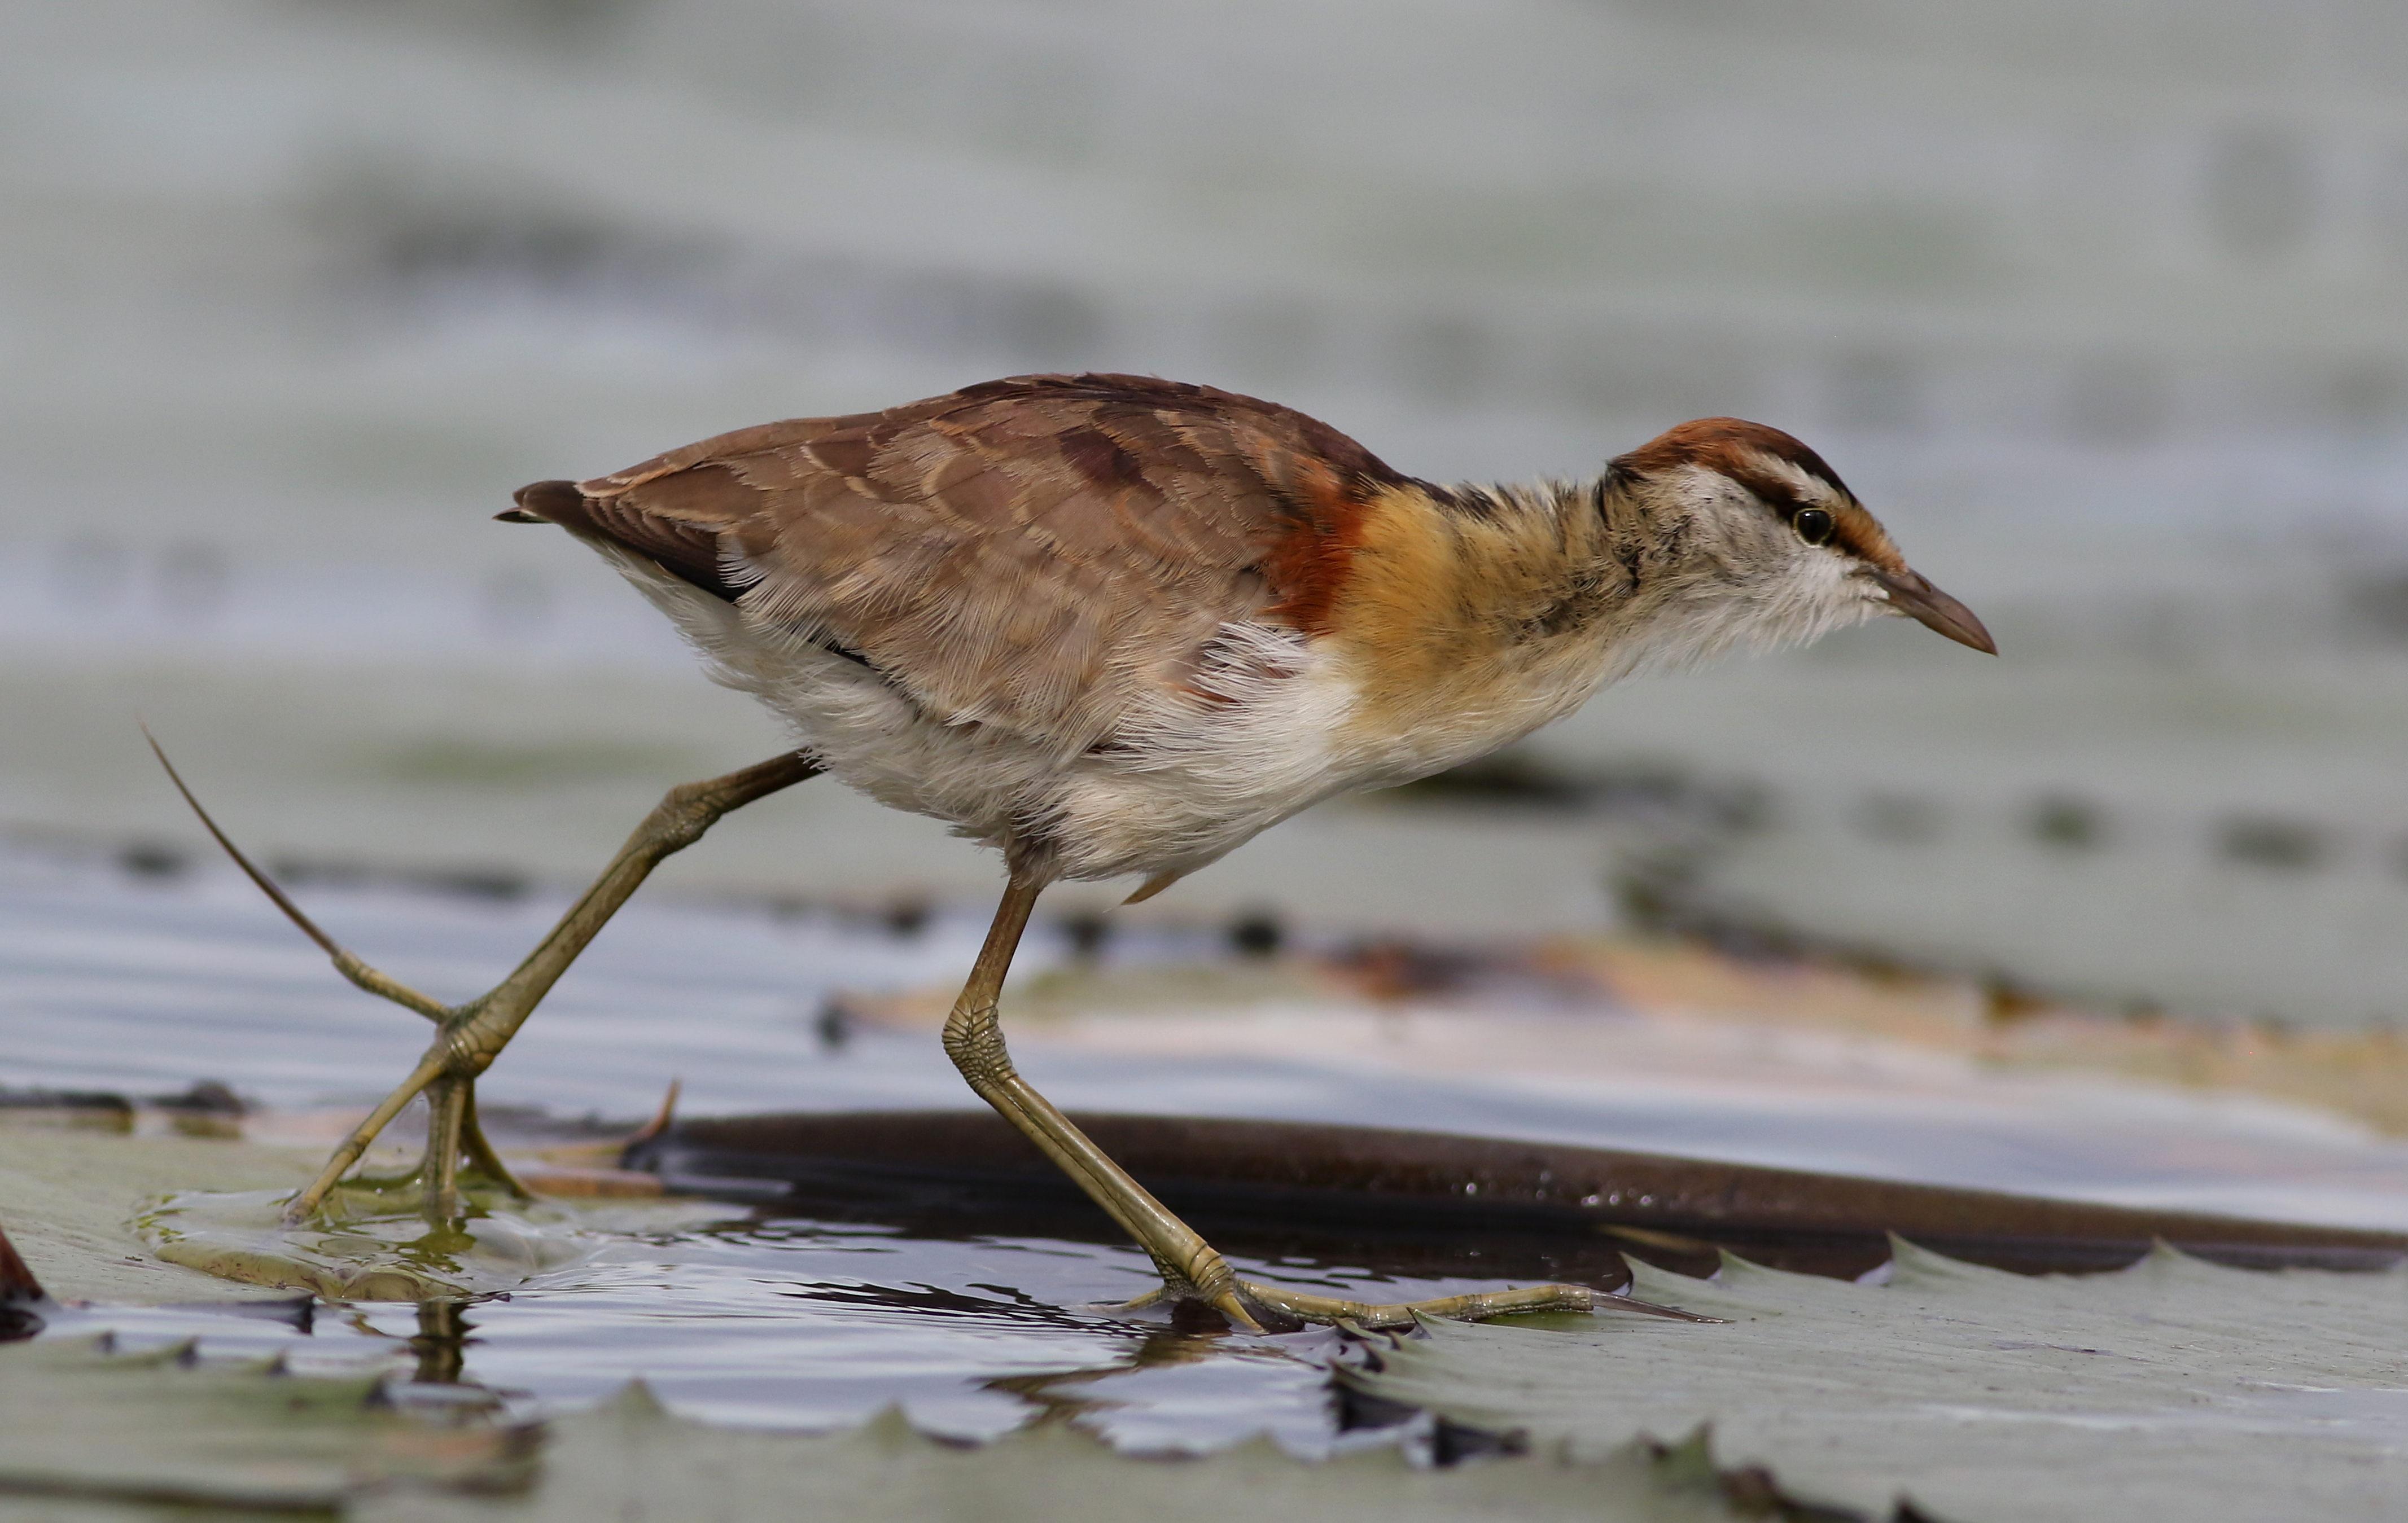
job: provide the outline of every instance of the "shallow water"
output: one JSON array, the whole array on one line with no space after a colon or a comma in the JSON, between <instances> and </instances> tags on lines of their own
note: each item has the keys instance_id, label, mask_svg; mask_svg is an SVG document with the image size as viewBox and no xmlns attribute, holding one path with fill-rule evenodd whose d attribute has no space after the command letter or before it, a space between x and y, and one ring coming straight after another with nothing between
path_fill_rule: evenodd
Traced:
<instances>
[{"instance_id":1,"label":"shallow water","mask_svg":"<svg viewBox=\"0 0 2408 1523\"><path fill-rule=\"evenodd\" d=\"M611 1233L595 1257L466 1307L322 1306L309 1329L201 1312L96 1310L64 1317L50 1336L116 1326L134 1338L199 1335L209 1351L286 1347L316 1359L376 1359L430 1379L465 1379L529 1407L593 1400L639 1374L678 1409L729 1421L797 1428L849 1422L897 1401L927 1429L971 1437L1062 1414L1135 1447L1211 1445L1267 1430L1303 1453L1342 1441L1326 1378L1328 1334L1240 1337L1182 1331L1166 1316L1108 1310L1153 1284L1146 1260L1095 1221L928 1210L895 1203L736 1205L703 1225L677 1206L656 1227ZM1947 1094L1719 1086L1642 1072L1473 1073L1412 1062L1409 1020L1383 1052L1347 1034L1354 1012L1308 1005L1232 1021L1217 1047L1125 1046L1032 1034L1015 1040L1025 1071L1069 1107L1354 1122L1622 1146L2150 1203L2408 1227L2408 1150L2300 1113L2079 1084L2005 1090L1980 1104ZM929 1032L862 1027L832 1040L820 1017L831 995L941 986L968 965L981 927L974 917L942 912L902 932L875 918L661 897L638 900L599 940L480 1089L496 1129L533 1139L589 1115L624 1127L652 1110L671 1075L684 1081L686 1113L973 1105ZM352 990L230 870L147 878L105 862L17 853L0 865L0 1086L105 1089L142 1098L220 1078L278 1117L366 1101L404 1070L424 1038L418 1018ZM300 895L330 930L395 975L455 999L498 976L558 911L552 894L500 901L367 884L310 883ZM1427 1245L1291 1234L1221 1239L1243 1272L1369 1299L1400 1299L1546 1275L1616 1285L1618 1263L1453 1263ZM1106 958L1137 965L1220 956L1210 937L1151 931L1113 940ZM1612 1033L1612 1011L1499 1012L1518 1032ZM1058 927L1031 937L1030 973L1069 955Z\"/></svg>"},{"instance_id":2,"label":"shallow water","mask_svg":"<svg viewBox=\"0 0 2408 1523\"><path fill-rule=\"evenodd\" d=\"M1072 1417L1126 1448L1204 1450L1268 1431L1297 1454L1322 1454L1343 1438L1325 1364L1340 1342L1326 1331L1258 1336L1182 1330L1162 1315L1115 1313L1106 1302L1140 1294L1156 1282L1137 1250L1049 1238L920 1236L877 1224L742 1214L715 1227L624 1236L599 1260L497 1297L468 1302L321 1304L307 1325L193 1308L86 1308L59 1316L43 1336L78 1337L112 1330L129 1348L197 1337L204 1356L284 1354L296 1370L379 1365L413 1383L479 1386L523 1412L597 1401L638 1375L675 1410L716 1421L794 1430L850 1425L895 1403L928 1432L984 1439L1051 1415ZM1232 1254L1243 1272L1271 1271L1290 1283L1382 1297L1440 1294L1476 1281L1389 1277L1354 1266L1266 1262Z\"/></svg>"},{"instance_id":3,"label":"shallow water","mask_svg":"<svg viewBox=\"0 0 2408 1523\"><path fill-rule=\"evenodd\" d=\"M719 1420L790 1428L848 1424L896 1402L927 1430L986 1437L1050 1413L1070 1415L1129 1447L1211 1446L1266 1430L1300 1453L1326 1451L1340 1431L1322 1362L1336 1340L1320 1331L1254 1338L1179 1331L1167 1316L1109 1311L1156 1283L1142 1253L1116 1244L752 1211L737 1205L712 1225L614 1234L595 1258L464 1307L367 1303L320 1310L307 1326L199 1310L85 1309L57 1319L48 1337L114 1330L133 1344L198 1336L207 1354L284 1352L301 1366L380 1360L421 1378L480 1385L525 1408L598 1399L639 1373L677 1410ZM155 1095L215 1075L267 1107L363 1101L407 1066L424 1036L417 1018L351 991L243 883L214 870L165 884L98 865L20 856L0 861L0 1084ZM931 1035L866 1031L832 1046L818 1031L819 1003L830 991L917 986L965 966L982 927L941 913L908 936L873 923L659 902L632 908L595 946L484 1088L489 1112L526 1106L549 1116L640 1117L677 1075L692 1109L972 1104ZM559 909L550 898L505 904L387 889L317 889L305 895L365 956L455 997L496 975ZM1383 1300L1471 1289L1478 1279L1389 1275L1358 1262L1231 1254L1240 1267L1306 1287ZM1242 1092L1256 1103L1326 1109L1328 1082L1270 1083L1242 1063L1219 1074L1161 1072L1142 1098L1155 1108L1210 1108ZM1133 1061L1089 1061L1065 1093L1121 1096ZM1197 950L1168 936L1124 951L1134 958ZM1059 955L1049 932L1031 943L1033 968Z\"/></svg>"}]
</instances>

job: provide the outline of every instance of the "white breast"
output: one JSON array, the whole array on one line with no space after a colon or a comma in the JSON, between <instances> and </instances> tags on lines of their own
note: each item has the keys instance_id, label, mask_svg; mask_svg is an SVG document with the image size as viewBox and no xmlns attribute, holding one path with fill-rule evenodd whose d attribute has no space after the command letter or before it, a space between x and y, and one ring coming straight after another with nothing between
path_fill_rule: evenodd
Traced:
<instances>
[{"instance_id":1,"label":"white breast","mask_svg":"<svg viewBox=\"0 0 2408 1523\"><path fill-rule=\"evenodd\" d=\"M966 836L1000 847L1035 833L1052 840L1062 876L1087 879L1194 871L1295 812L1355 784L1329 744L1354 702L1354 689L1328 654L1290 632L1256 626L1226 631L1215 662L1197 679L1197 692L1168 694L1155 710L1135 718L1109 747L1064 762L1054 752L994 727L934 720L875 673L823 648L781 637L747 620L738 608L677 578L648 560L604 544L597 546L704 654L714 680L752 694L794 726L797 741L842 780L891 806L943 819Z\"/></svg>"}]
</instances>

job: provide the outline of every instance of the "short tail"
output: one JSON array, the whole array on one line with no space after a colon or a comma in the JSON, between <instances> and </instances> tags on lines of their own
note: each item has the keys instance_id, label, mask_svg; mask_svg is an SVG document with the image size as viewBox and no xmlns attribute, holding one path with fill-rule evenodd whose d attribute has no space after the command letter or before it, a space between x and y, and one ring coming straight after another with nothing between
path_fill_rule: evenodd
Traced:
<instances>
[{"instance_id":1,"label":"short tail","mask_svg":"<svg viewBox=\"0 0 2408 1523\"><path fill-rule=\"evenodd\" d=\"M650 511L623 492L608 491L591 496L575 482L551 479L525 486L513 494L518 506L494 516L504 522L555 523L585 540L647 559L669 574L725 602L735 603L756 578L734 573L724 561L716 528Z\"/></svg>"},{"instance_id":2,"label":"short tail","mask_svg":"<svg viewBox=\"0 0 2408 1523\"><path fill-rule=\"evenodd\" d=\"M561 522L565 520L578 518L584 504L584 495L573 481L547 480L523 487L513 494L516 506L494 515L497 521L520 523Z\"/></svg>"}]
</instances>

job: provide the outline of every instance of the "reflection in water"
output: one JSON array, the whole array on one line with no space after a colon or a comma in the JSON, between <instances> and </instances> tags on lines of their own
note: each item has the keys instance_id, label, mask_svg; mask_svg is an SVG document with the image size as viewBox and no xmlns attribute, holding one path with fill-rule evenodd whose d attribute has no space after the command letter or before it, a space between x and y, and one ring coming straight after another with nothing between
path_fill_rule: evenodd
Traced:
<instances>
[{"instance_id":1,"label":"reflection in water","mask_svg":"<svg viewBox=\"0 0 2408 1523\"><path fill-rule=\"evenodd\" d=\"M852 1426L894 1404L924 1430L967 1439L986 1439L1031 1422L1074 1421L1129 1449L1208 1449L1268 1432L1297 1453L1323 1454L1343 1440L1326 1373L1343 1340L1325 1329L1286 1335L1239 1335L1093 1302L1096 1291L1132 1295L1153 1284L1152 1266L1134 1249L1040 1237L921 1238L878 1224L785 1218L620 1239L595 1261L490 1298L360 1304L311 1330L200 1309L92 1309L72 1313L50 1331L66 1337L112 1327L130 1348L197 1336L205 1356L284 1353L298 1369L384 1363L407 1388L447 1387L522 1416L600 1400L638 1375L673 1409L705 1419L796 1430ZM1469 1282L1397 1279L1357 1267L1288 1262L1282 1269L1353 1293L1440 1294Z\"/></svg>"},{"instance_id":2,"label":"reflection in water","mask_svg":"<svg viewBox=\"0 0 2408 1523\"><path fill-rule=\"evenodd\" d=\"M459 1301L429 1301L417 1305L419 1331L408 1342L418 1362L412 1379L416 1384L461 1385L470 1333L475 1325L466 1317L466 1303Z\"/></svg>"},{"instance_id":3,"label":"reflection in water","mask_svg":"<svg viewBox=\"0 0 2408 1523\"><path fill-rule=\"evenodd\" d=\"M1350 1442L1327 1374L1346 1341L1329 1329L1256 1336L1116 1304L1155 1284L1152 1264L1135 1248L1081 1239L1110 1231L1101 1221L1064 1237L957 1231L924 1214L914 1224L787 1215L653 1231L615 1231L590 1260L493 1296L352 1304L340 1317L270 1319L219 1307L68 1309L44 1333L74 1338L110 1329L129 1349L196 1338L204 1358L282 1355L295 1370L390 1370L396 1400L464 1402L521 1416L599 1401L638 1376L672 1409L707 1420L796 1430L853 1426L894 1405L924 1431L983 1440L1034 1422L1073 1422L1131 1450L1211 1449L1267 1432L1294 1452L1321 1455ZM1398 1274L1367 1245L1336 1238L1308 1252L1294 1233L1278 1243L1230 1237L1239 1269L1381 1301L1450 1293L1487 1280L1449 1277L1426 1263Z\"/></svg>"},{"instance_id":4,"label":"reflection in water","mask_svg":"<svg viewBox=\"0 0 2408 1523\"><path fill-rule=\"evenodd\" d=\"M1120 1362L1103 1368L1032 1375L996 1376L983 1383L987 1389L1018 1397L1031 1406L1030 1427L1079 1421L1092 1424L1128 1402L1128 1386L1115 1386L1115 1396L1102 1397L1087 1388L1132 1373L1177 1370L1211 1363L1226 1353L1225 1331L1195 1331L1174 1326L1146 1330L1131 1339Z\"/></svg>"}]
</instances>

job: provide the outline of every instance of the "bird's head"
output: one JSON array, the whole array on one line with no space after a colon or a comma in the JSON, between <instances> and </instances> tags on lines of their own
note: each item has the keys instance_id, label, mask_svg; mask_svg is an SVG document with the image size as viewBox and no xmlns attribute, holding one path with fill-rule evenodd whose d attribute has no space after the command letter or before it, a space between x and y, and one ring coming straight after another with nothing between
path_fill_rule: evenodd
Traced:
<instances>
[{"instance_id":1,"label":"bird's head","mask_svg":"<svg viewBox=\"0 0 2408 1523\"><path fill-rule=\"evenodd\" d=\"M1679 566L1666 568L1714 594L1713 602L1742 612L1748 627L1728 633L1757 643L1804 639L1882 614L1904 616L1974 649L1996 655L1994 640L1972 612L1909 567L1883 527L1815 452L1777 428L1717 417L1684 423L1611 463L1605 480L1656 527L1655 540L1679 545Z\"/></svg>"}]
</instances>

